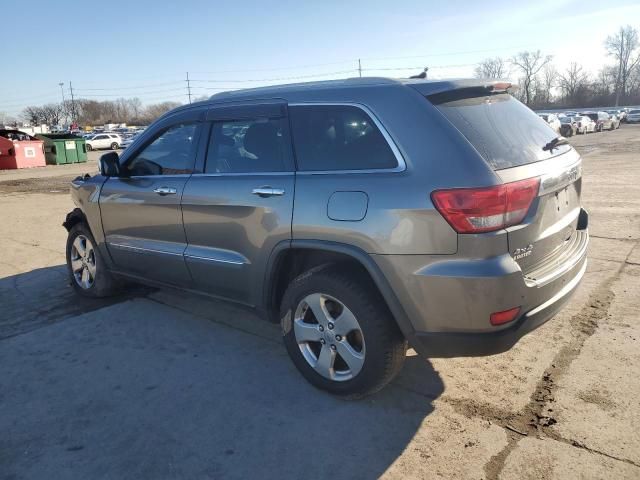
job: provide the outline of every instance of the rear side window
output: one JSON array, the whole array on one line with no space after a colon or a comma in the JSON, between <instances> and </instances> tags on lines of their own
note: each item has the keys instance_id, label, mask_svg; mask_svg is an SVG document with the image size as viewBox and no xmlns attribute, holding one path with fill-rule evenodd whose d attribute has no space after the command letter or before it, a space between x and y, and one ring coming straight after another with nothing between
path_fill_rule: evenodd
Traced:
<instances>
[{"instance_id":1,"label":"rear side window","mask_svg":"<svg viewBox=\"0 0 640 480\"><path fill-rule=\"evenodd\" d=\"M572 147L568 145L561 145L551 151L543 150L544 146L558 135L547 123L527 107L507 93L502 93L483 95L467 95L463 92L452 92L427 97L438 109L466 138L494 170L509 168L545 160L566 152Z\"/></svg>"},{"instance_id":2,"label":"rear side window","mask_svg":"<svg viewBox=\"0 0 640 480\"><path fill-rule=\"evenodd\" d=\"M394 168L398 166L397 160L385 138L371 118L361 109L355 106L343 105L302 105L289 107L293 139L298 167L302 171L328 171L382 169Z\"/></svg>"},{"instance_id":3,"label":"rear side window","mask_svg":"<svg viewBox=\"0 0 640 480\"><path fill-rule=\"evenodd\" d=\"M254 119L252 120L214 122L208 148L205 169L205 173L246 173L277 172L286 171L286 156L287 152L282 119Z\"/></svg>"}]
</instances>

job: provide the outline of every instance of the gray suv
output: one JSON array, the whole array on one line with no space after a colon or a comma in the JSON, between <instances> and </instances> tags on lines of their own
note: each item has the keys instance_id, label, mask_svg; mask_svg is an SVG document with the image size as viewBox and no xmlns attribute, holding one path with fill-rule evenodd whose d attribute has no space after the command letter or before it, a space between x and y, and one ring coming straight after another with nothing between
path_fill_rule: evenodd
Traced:
<instances>
[{"instance_id":1,"label":"gray suv","mask_svg":"<svg viewBox=\"0 0 640 480\"><path fill-rule=\"evenodd\" d=\"M207 101L176 108L155 122L119 157L115 151L101 156L99 175L75 179L70 190L77 208L66 216L68 269L72 285L82 295L98 297L115 293L129 280L199 292L253 308L281 326L285 345L296 367L314 386L353 399L379 390L400 371L408 344L425 357L478 356L503 352L559 311L575 290L586 269L588 213L581 208L581 157L538 116L507 93L509 84L476 80L435 81L368 78L270 87L217 94Z\"/></svg>"}]
</instances>

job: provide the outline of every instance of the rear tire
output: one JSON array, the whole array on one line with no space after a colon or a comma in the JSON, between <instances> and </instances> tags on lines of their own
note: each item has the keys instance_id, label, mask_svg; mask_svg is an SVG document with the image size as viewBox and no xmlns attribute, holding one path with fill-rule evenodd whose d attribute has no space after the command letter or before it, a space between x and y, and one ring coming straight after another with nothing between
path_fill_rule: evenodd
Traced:
<instances>
[{"instance_id":1,"label":"rear tire","mask_svg":"<svg viewBox=\"0 0 640 480\"><path fill-rule=\"evenodd\" d=\"M342 397L352 399L361 398L379 391L395 377L401 369L405 358L407 343L384 302L380 298L375 286L365 275L332 265L325 265L306 272L294 279L287 288L281 304L280 316L285 346L294 364L306 379L316 387Z\"/></svg>"},{"instance_id":2,"label":"rear tire","mask_svg":"<svg viewBox=\"0 0 640 480\"><path fill-rule=\"evenodd\" d=\"M99 251L95 240L88 226L84 223L76 223L69 232L66 247L67 268L70 282L76 292L82 296L95 298L111 296L119 292L118 284L107 269Z\"/></svg>"}]
</instances>

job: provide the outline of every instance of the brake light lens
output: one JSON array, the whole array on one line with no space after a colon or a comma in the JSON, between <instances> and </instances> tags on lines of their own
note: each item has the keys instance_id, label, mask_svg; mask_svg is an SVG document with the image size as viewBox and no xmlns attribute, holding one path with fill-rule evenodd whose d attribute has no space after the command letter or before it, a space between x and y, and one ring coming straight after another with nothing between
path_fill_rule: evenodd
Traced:
<instances>
[{"instance_id":1,"label":"brake light lens","mask_svg":"<svg viewBox=\"0 0 640 480\"><path fill-rule=\"evenodd\" d=\"M431 197L435 207L458 233L479 233L495 231L520 223L525 217L534 199L538 194L540 181L538 177L523 180L490 187L476 188L464 188L432 191Z\"/></svg>"},{"instance_id":2,"label":"brake light lens","mask_svg":"<svg viewBox=\"0 0 640 480\"><path fill-rule=\"evenodd\" d=\"M490 323L494 326L496 326L511 322L517 317L520 311L520 307L516 307L511 309L499 312L492 313L490 316Z\"/></svg>"}]
</instances>

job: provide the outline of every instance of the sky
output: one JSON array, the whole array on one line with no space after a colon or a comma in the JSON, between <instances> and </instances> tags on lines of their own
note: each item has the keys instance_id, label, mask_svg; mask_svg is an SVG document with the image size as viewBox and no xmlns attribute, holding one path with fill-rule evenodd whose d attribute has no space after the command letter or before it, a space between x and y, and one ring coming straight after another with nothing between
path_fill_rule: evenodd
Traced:
<instances>
[{"instance_id":1,"label":"sky","mask_svg":"<svg viewBox=\"0 0 640 480\"><path fill-rule=\"evenodd\" d=\"M607 61L602 41L626 23L640 29L640 2L636 0L597 1L589 0L540 0L531 2L440 0L381 1L375 0L269 1L246 0L242 2L189 0L165 2L145 0L111 0L104 2L33 0L19 7L14 0L0 0L5 13L0 36L5 51L0 78L0 113L18 115L25 106L60 101L63 93L69 99L71 82L76 98L108 99L138 97L146 104L167 100L187 102L187 71L194 98L225 90L273 84L357 76L360 58L363 76L407 77L429 67L429 78L472 77L474 66L484 58L498 56L507 58L522 50L538 50L554 56L554 63L561 72L573 60L595 74Z\"/></svg>"}]
</instances>

